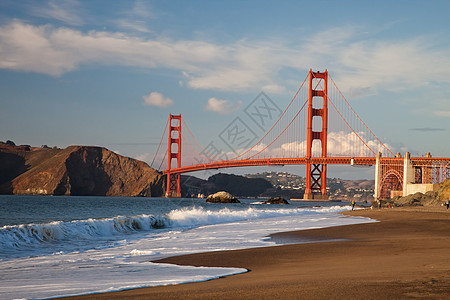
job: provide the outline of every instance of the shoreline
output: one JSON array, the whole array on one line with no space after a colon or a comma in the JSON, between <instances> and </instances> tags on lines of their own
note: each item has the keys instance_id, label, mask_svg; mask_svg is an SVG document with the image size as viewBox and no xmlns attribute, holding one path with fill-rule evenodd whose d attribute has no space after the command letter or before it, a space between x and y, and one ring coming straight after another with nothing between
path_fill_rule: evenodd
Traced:
<instances>
[{"instance_id":1,"label":"shoreline","mask_svg":"<svg viewBox=\"0 0 450 300\"><path fill-rule=\"evenodd\" d=\"M191 254L167 258L154 262L213 267L231 267L246 268L248 272L207 281L177 285L142 288L106 293L68 297L79 299L120 299L124 298L141 299L155 298L166 299L203 299L220 298L224 299L275 298L301 298L305 299L324 298L360 298L377 299L422 297L442 299L450 297L450 212L441 207L412 207L375 210L368 209L344 212L343 215L366 217L380 221L376 222L280 233L270 235L275 240L285 241L308 240L308 243L282 245L248 249Z\"/></svg>"}]
</instances>

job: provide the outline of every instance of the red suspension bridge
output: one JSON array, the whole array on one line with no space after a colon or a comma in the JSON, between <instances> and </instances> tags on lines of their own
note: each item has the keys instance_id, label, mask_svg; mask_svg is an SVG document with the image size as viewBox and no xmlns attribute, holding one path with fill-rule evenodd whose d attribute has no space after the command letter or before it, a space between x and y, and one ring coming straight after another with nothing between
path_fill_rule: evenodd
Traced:
<instances>
[{"instance_id":1,"label":"red suspension bridge","mask_svg":"<svg viewBox=\"0 0 450 300\"><path fill-rule=\"evenodd\" d=\"M410 157L408 152L402 158L399 153L395 154L373 133L352 108L327 71L314 73L311 69L288 105L265 135L250 147L239 149L230 153L213 152L202 146L192 133L181 115L170 115L153 161L157 158L167 132L167 148L159 169L166 162L168 167L163 172L167 177L167 197L181 197L180 174L202 170L254 166L269 166L306 165L306 186L303 199L328 199L326 184L327 165L355 165L376 166L375 175L375 198L389 198L395 195L405 195L415 191L429 190L431 185L450 178L450 158L416 157ZM245 140L247 127L232 126L225 134L234 141ZM182 164L182 149L186 149L198 163Z\"/></svg>"}]
</instances>

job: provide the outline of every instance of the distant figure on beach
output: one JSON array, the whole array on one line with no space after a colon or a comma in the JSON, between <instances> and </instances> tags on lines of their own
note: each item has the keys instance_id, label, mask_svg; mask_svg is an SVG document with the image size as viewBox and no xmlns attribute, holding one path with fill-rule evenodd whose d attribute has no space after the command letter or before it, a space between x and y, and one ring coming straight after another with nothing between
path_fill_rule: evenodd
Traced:
<instances>
[{"instance_id":1,"label":"distant figure on beach","mask_svg":"<svg viewBox=\"0 0 450 300\"><path fill-rule=\"evenodd\" d=\"M446 200L445 204L448 211L450 204L450 200Z\"/></svg>"},{"instance_id":2,"label":"distant figure on beach","mask_svg":"<svg viewBox=\"0 0 450 300\"><path fill-rule=\"evenodd\" d=\"M351 204L352 206L352 210L353 212L356 202L353 200Z\"/></svg>"},{"instance_id":3,"label":"distant figure on beach","mask_svg":"<svg viewBox=\"0 0 450 300\"><path fill-rule=\"evenodd\" d=\"M381 204L381 200L378 200L378 208L381 209L382 205Z\"/></svg>"}]
</instances>

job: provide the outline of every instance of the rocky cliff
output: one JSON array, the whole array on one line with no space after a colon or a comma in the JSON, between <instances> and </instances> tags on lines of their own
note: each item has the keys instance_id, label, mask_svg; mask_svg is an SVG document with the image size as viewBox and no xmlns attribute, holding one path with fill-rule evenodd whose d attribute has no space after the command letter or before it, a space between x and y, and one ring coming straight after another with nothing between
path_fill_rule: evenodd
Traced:
<instances>
[{"instance_id":1,"label":"rocky cliff","mask_svg":"<svg viewBox=\"0 0 450 300\"><path fill-rule=\"evenodd\" d=\"M62 195L97 196L162 196L164 188L163 176L143 162L119 155L103 147L79 146L70 146L65 149L49 148L32 148L28 146L13 146L0 142L0 194Z\"/></svg>"},{"instance_id":2,"label":"rocky cliff","mask_svg":"<svg viewBox=\"0 0 450 300\"><path fill-rule=\"evenodd\" d=\"M439 184L435 184L433 190L425 193L420 193L420 192L410 195L403 197L398 196L388 200L381 200L383 206L389 206L387 205L396 206L441 206L445 201L450 199L450 179L448 179L443 182Z\"/></svg>"}]
</instances>

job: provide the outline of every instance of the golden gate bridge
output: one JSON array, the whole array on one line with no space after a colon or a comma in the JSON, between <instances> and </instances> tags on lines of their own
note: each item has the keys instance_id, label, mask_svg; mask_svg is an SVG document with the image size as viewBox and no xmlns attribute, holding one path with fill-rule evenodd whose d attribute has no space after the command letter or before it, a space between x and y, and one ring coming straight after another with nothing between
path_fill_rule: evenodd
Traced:
<instances>
[{"instance_id":1,"label":"golden gate bridge","mask_svg":"<svg viewBox=\"0 0 450 300\"><path fill-rule=\"evenodd\" d=\"M402 157L400 153L394 154L369 128L353 109L327 71L314 73L311 69L288 105L265 135L250 147L239 149L231 153L217 153L204 148L192 133L181 115L170 114L153 162L158 155L165 139L167 143L167 149L159 167L160 171L165 161L168 167L162 173L167 176L166 197L181 197L180 174L203 170L238 167L265 166L306 165L306 186L303 198L307 200L319 199L324 200L328 199L326 184L327 165L375 166L375 199L386 199L398 195L405 195L418 191L427 191L432 189L433 184L439 183L450 177L450 158L435 158L428 154L424 157L411 157L408 152ZM228 129L224 134L238 145L245 144L248 129L237 125ZM182 160L182 149L196 159L197 163L190 161ZM266 114L271 112L265 107L260 107L261 110L266 109ZM259 112L258 117L268 116Z\"/></svg>"}]
</instances>

